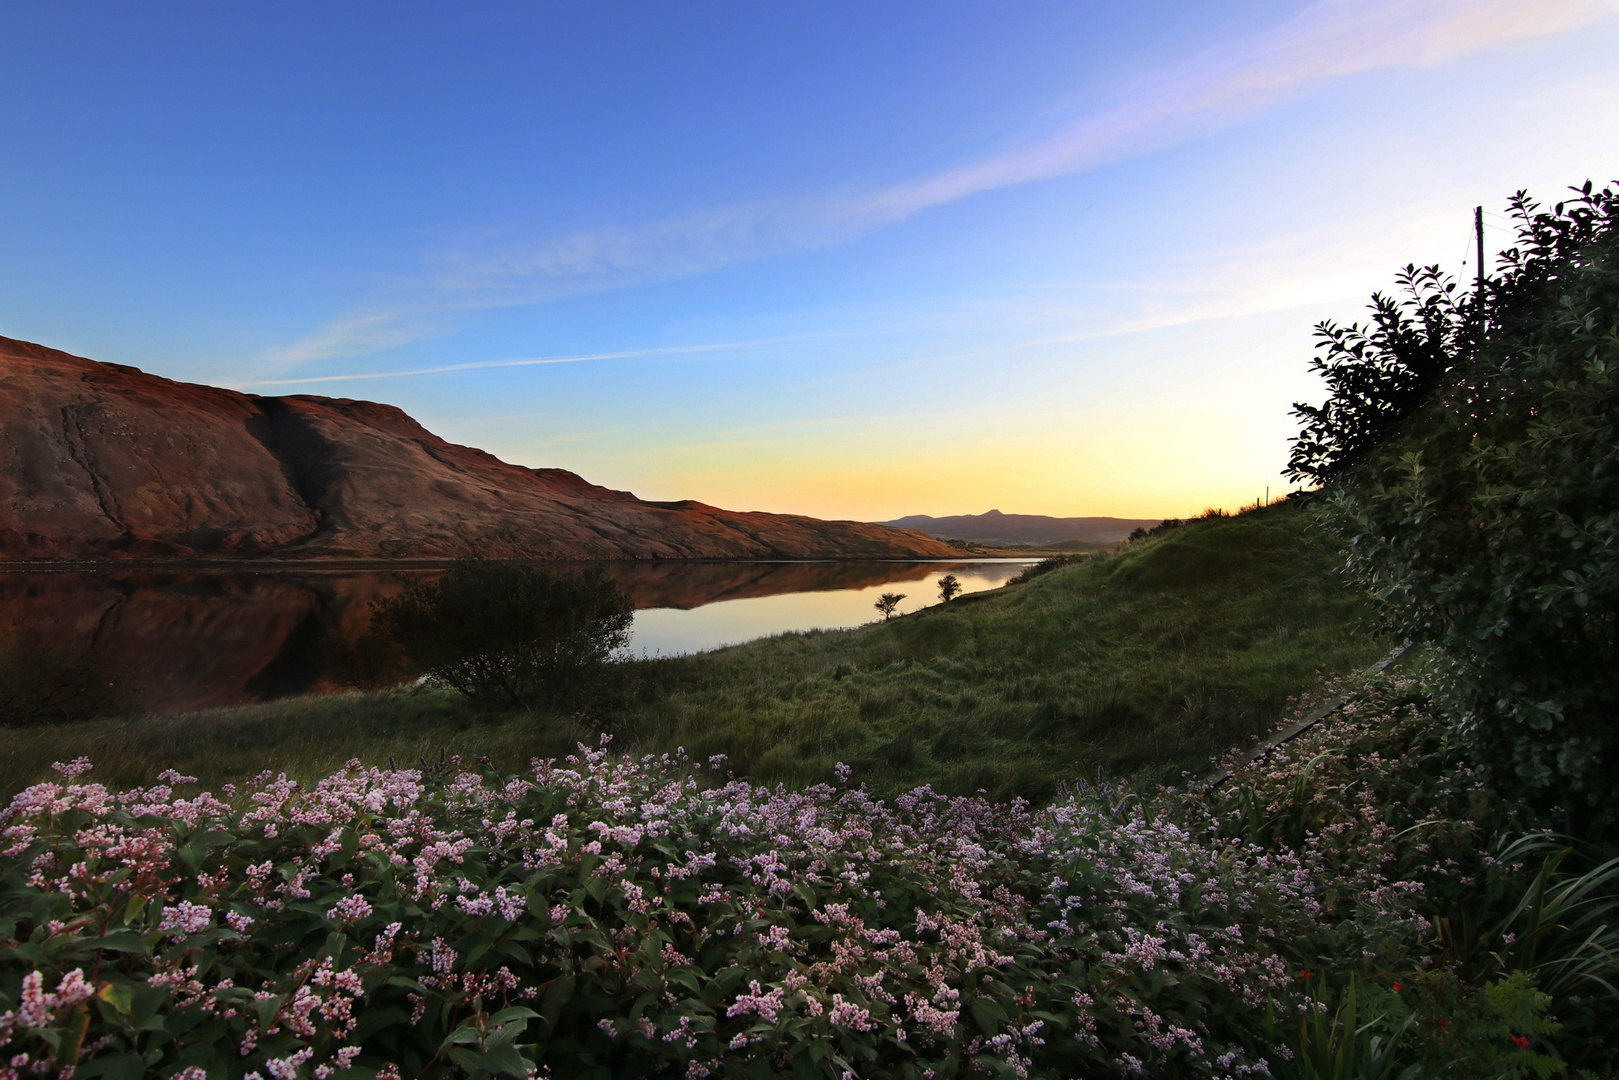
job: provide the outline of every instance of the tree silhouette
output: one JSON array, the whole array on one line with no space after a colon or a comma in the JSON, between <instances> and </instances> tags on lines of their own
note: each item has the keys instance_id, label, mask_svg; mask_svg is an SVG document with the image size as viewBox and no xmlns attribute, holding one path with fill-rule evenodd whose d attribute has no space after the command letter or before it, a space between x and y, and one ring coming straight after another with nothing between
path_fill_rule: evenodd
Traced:
<instances>
[{"instance_id":1,"label":"tree silhouette","mask_svg":"<svg viewBox=\"0 0 1619 1080\"><path fill-rule=\"evenodd\" d=\"M1293 442L1287 473L1292 480L1326 484L1345 477L1346 472L1403 429L1458 366L1472 359L1479 342L1481 297L1457 295L1457 283L1432 266L1421 268L1409 264L1396 277L1405 295L1401 300L1376 292L1371 299L1372 324L1341 326L1329 320L1316 325L1316 336L1321 352L1310 365L1325 380L1331 396L1321 407L1296 402L1292 412L1305 423Z\"/></svg>"},{"instance_id":2,"label":"tree silhouette","mask_svg":"<svg viewBox=\"0 0 1619 1080\"><path fill-rule=\"evenodd\" d=\"M947 574L938 581L938 589L941 600L948 603L957 595L961 593L963 587L958 579L952 574Z\"/></svg>"},{"instance_id":3,"label":"tree silhouette","mask_svg":"<svg viewBox=\"0 0 1619 1080\"><path fill-rule=\"evenodd\" d=\"M906 598L906 594L889 592L881 594L874 606L882 615L886 622L895 612L899 603Z\"/></svg>"}]
</instances>

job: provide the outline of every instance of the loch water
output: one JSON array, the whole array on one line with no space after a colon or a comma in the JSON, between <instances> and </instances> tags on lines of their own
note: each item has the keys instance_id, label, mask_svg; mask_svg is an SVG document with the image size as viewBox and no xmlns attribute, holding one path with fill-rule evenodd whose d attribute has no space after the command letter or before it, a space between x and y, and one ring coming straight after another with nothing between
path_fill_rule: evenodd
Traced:
<instances>
[{"instance_id":1,"label":"loch water","mask_svg":"<svg viewBox=\"0 0 1619 1080\"><path fill-rule=\"evenodd\" d=\"M207 570L0 570L0 645L24 642L30 651L84 660L117 688L120 698L137 709L181 711L345 689L341 655L369 629L371 603L443 571L398 569L224 568ZM905 593L901 615L938 602L937 581L953 573L968 593L1000 587L1031 561L998 559L963 562L646 562L607 564L608 571L631 593L637 607L629 652L648 657L679 655L791 631L852 627L880 618L872 605L883 592Z\"/></svg>"}]
</instances>

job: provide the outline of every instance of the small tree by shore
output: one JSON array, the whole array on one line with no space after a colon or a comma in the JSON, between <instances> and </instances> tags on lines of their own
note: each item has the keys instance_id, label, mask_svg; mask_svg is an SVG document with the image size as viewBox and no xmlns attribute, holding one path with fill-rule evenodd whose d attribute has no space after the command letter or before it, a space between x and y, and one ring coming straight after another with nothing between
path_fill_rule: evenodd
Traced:
<instances>
[{"instance_id":1,"label":"small tree by shore","mask_svg":"<svg viewBox=\"0 0 1619 1080\"><path fill-rule=\"evenodd\" d=\"M906 594L887 592L880 595L874 606L882 615L885 622L894 615L900 602L906 598Z\"/></svg>"},{"instance_id":2,"label":"small tree by shore","mask_svg":"<svg viewBox=\"0 0 1619 1080\"><path fill-rule=\"evenodd\" d=\"M963 587L958 579L952 574L947 574L938 581L938 591L941 601L948 603L963 591Z\"/></svg>"}]
</instances>

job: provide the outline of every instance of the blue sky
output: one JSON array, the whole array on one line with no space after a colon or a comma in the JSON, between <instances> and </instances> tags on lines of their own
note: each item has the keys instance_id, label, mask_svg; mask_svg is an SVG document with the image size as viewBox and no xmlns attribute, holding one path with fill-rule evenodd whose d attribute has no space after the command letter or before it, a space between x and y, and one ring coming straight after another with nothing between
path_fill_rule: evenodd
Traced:
<instances>
[{"instance_id":1,"label":"blue sky","mask_svg":"<svg viewBox=\"0 0 1619 1080\"><path fill-rule=\"evenodd\" d=\"M1464 266L1472 205L1498 210L1518 187L1555 198L1564 184L1619 178L1619 5L1611 0L1407 0L1114 4L1076 3L0 5L7 66L0 97L0 333L179 378L265 393L322 393L398 403L438 433L528 465L563 467L645 497L863 519L985 511L1156 516L1238 504L1282 488L1291 401L1318 394L1306 371L1315 321L1350 317L1408 261ZM1491 247L1508 238L1492 217Z\"/></svg>"}]
</instances>

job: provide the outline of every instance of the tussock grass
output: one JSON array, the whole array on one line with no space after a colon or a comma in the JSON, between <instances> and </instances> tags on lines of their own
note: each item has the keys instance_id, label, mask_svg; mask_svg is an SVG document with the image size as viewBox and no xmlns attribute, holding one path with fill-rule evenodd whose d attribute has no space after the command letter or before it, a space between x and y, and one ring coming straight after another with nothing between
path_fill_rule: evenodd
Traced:
<instances>
[{"instance_id":1,"label":"tussock grass","mask_svg":"<svg viewBox=\"0 0 1619 1080\"><path fill-rule=\"evenodd\" d=\"M444 691L409 691L282 701L251 707L0 734L0 783L12 790L44 773L50 761L88 754L104 780L144 781L169 766L216 783L271 768L299 776L315 776L354 756L368 762L434 760L442 750L519 766L532 756L553 757L601 731L614 733L617 748L649 752L684 747L698 758L724 753L738 774L794 785L824 780L840 760L883 791L930 783L943 792L1048 798L1063 783L1104 775L1155 781L1205 767L1212 756L1271 730L1290 696L1314 685L1320 675L1356 671L1387 648L1366 629L1366 602L1339 582L1337 552L1301 506L1284 504L1232 517L1200 520L1107 557L1052 571L1030 581L854 630L787 634L694 656L631 662L614 697L577 716L479 713Z\"/></svg>"}]
</instances>

